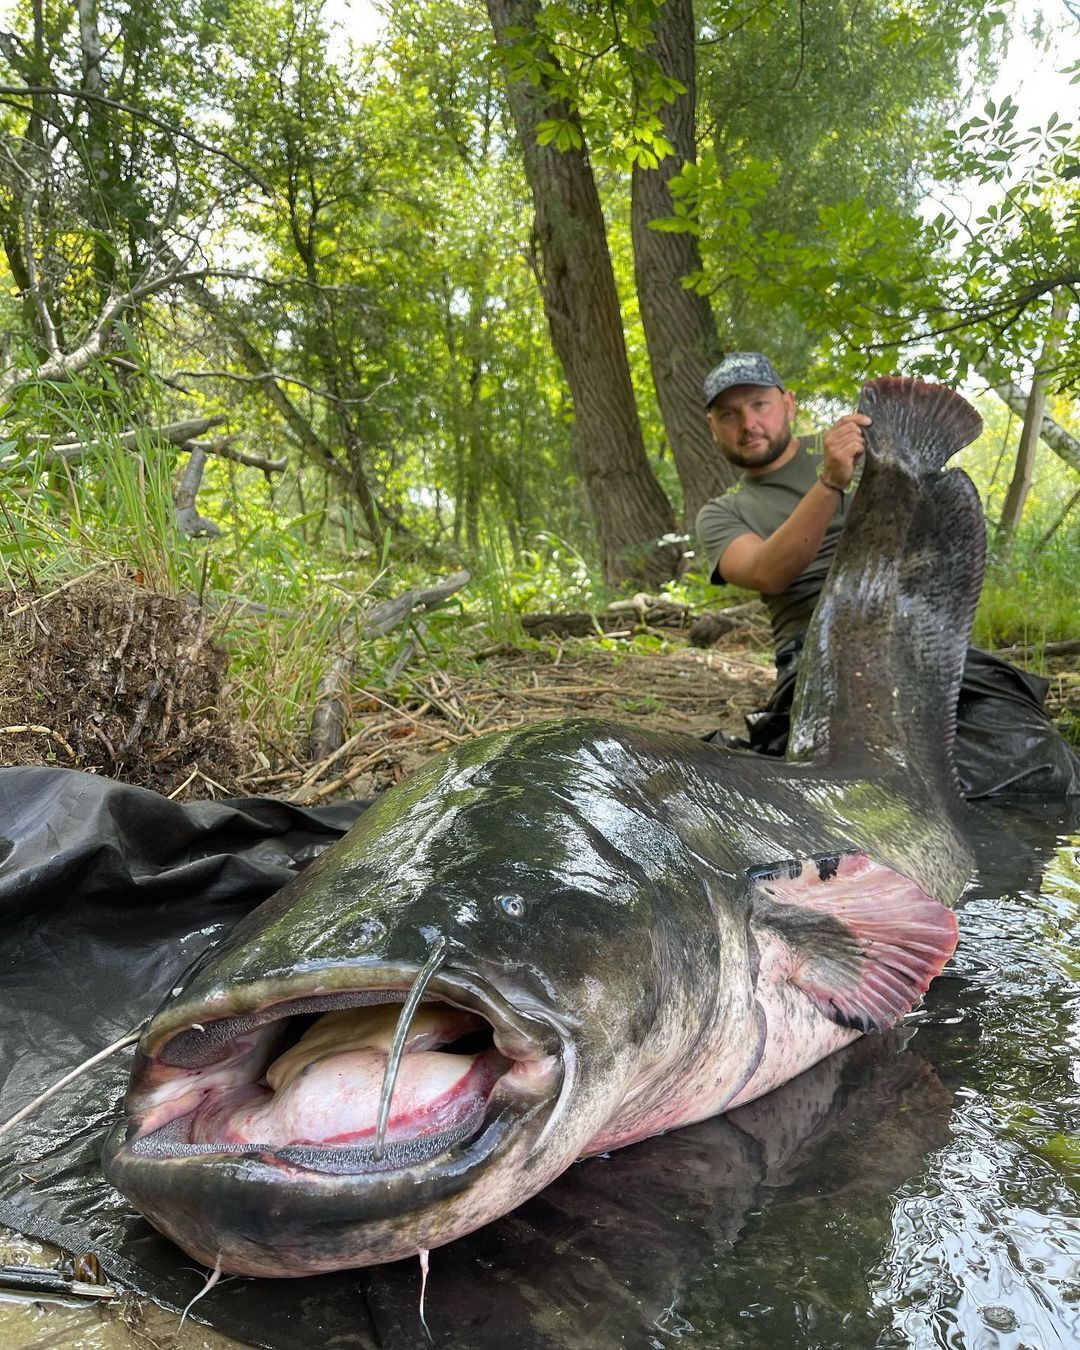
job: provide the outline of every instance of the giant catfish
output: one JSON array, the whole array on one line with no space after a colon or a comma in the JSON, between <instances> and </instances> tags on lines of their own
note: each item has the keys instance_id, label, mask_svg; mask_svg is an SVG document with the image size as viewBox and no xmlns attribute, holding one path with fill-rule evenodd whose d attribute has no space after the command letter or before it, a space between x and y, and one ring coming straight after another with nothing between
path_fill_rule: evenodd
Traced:
<instances>
[{"instance_id":1,"label":"giant catfish","mask_svg":"<svg viewBox=\"0 0 1080 1350\"><path fill-rule=\"evenodd\" d=\"M866 385L859 408L870 415L865 470L804 650L788 761L723 750L687 737L577 718L487 736L445 754L380 799L344 838L198 961L141 1036L122 1123L105 1145L106 1175L154 1225L200 1261L227 1271L278 1277L391 1261L452 1241L520 1205L577 1160L740 1106L791 1078L863 1033L884 1030L914 1006L954 950L957 928L952 910L973 868L949 754L962 662L983 568L983 518L971 481L944 461L979 433L979 415L951 390L890 377Z\"/></svg>"}]
</instances>

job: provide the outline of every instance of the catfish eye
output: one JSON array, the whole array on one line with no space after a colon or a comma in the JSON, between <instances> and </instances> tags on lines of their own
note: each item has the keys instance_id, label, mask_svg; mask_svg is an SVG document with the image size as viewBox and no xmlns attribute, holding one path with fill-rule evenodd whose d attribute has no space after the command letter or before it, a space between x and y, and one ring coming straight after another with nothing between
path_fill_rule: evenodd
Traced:
<instances>
[{"instance_id":1,"label":"catfish eye","mask_svg":"<svg viewBox=\"0 0 1080 1350\"><path fill-rule=\"evenodd\" d=\"M504 894L497 897L497 902L502 910L511 917L519 918L524 915L526 907L524 898L517 894Z\"/></svg>"}]
</instances>

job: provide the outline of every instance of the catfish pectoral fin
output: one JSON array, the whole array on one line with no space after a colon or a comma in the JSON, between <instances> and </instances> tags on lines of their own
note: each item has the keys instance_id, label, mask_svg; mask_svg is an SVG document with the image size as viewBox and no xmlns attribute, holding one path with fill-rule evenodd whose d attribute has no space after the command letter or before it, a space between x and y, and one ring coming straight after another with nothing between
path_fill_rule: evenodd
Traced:
<instances>
[{"instance_id":1,"label":"catfish pectoral fin","mask_svg":"<svg viewBox=\"0 0 1080 1350\"><path fill-rule=\"evenodd\" d=\"M823 1015L840 1026L865 1031L884 1031L915 1006L956 948L957 930L955 915L904 875L858 852L785 862L750 872L752 906L751 925L760 946L773 949L770 968L805 994Z\"/></svg>"}]
</instances>

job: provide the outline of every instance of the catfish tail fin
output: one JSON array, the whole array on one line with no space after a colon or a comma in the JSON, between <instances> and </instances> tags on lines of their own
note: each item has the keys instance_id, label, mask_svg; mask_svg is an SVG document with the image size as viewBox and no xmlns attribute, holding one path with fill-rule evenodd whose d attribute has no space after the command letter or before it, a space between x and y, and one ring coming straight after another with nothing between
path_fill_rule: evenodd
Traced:
<instances>
[{"instance_id":1,"label":"catfish tail fin","mask_svg":"<svg viewBox=\"0 0 1080 1350\"><path fill-rule=\"evenodd\" d=\"M873 455L880 463L895 459L920 479L940 470L951 456L978 437L983 425L981 416L965 399L946 386L929 384L907 377L882 377L867 382L862 389L858 411L871 417L873 425L866 432L868 459Z\"/></svg>"},{"instance_id":2,"label":"catfish tail fin","mask_svg":"<svg viewBox=\"0 0 1080 1350\"><path fill-rule=\"evenodd\" d=\"M848 753L870 753L913 774L927 788L932 781L946 798L959 795L949 747L955 736L955 709L971 625L981 586L985 553L985 529L977 492L962 470L940 471L943 463L979 433L982 420L966 401L950 390L909 379L887 378L868 382L859 405L874 421L865 431L866 459L863 475L806 638L796 692L788 759L842 761Z\"/></svg>"}]
</instances>

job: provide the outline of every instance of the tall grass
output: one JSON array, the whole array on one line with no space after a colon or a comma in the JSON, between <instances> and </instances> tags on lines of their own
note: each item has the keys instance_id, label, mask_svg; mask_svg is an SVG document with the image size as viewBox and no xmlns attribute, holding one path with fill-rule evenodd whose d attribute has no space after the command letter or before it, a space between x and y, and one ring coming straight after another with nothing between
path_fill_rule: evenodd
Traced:
<instances>
[{"instance_id":1,"label":"tall grass","mask_svg":"<svg viewBox=\"0 0 1080 1350\"><path fill-rule=\"evenodd\" d=\"M513 552L504 526L492 507L485 505L482 515L479 534L479 553L474 565L473 592L480 600L489 632L494 641L519 642L523 636L519 612L515 600Z\"/></svg>"},{"instance_id":2,"label":"tall grass","mask_svg":"<svg viewBox=\"0 0 1080 1350\"><path fill-rule=\"evenodd\" d=\"M1021 423L994 398L977 400L985 421L984 434L956 460L972 477L980 495L988 523L988 563L973 636L977 644L988 648L1021 644L1038 649L1047 642L1080 637L1080 503L1062 517L1078 486L1075 472L1043 445L1038 448L1031 487L1020 528L1005 549L997 528L1009 486ZM1067 425L1071 408L1061 399L1053 414Z\"/></svg>"},{"instance_id":3,"label":"tall grass","mask_svg":"<svg viewBox=\"0 0 1080 1350\"><path fill-rule=\"evenodd\" d=\"M78 463L50 461L48 448L36 444L25 456L13 451L0 481L5 529L0 537L0 554L9 584L37 587L95 568L110 566L117 575L131 577L156 590L178 595L192 588L199 569L198 551L177 529L173 512L172 457L142 437L133 451L117 445L117 427L98 424L82 432L91 448Z\"/></svg>"},{"instance_id":4,"label":"tall grass","mask_svg":"<svg viewBox=\"0 0 1080 1350\"><path fill-rule=\"evenodd\" d=\"M1037 649L1049 642L1080 638L1080 517L1057 532L1048 543L1040 520L1024 522L1005 554L991 545L983 588L975 622L973 640L979 645L992 648L1020 644Z\"/></svg>"}]
</instances>

